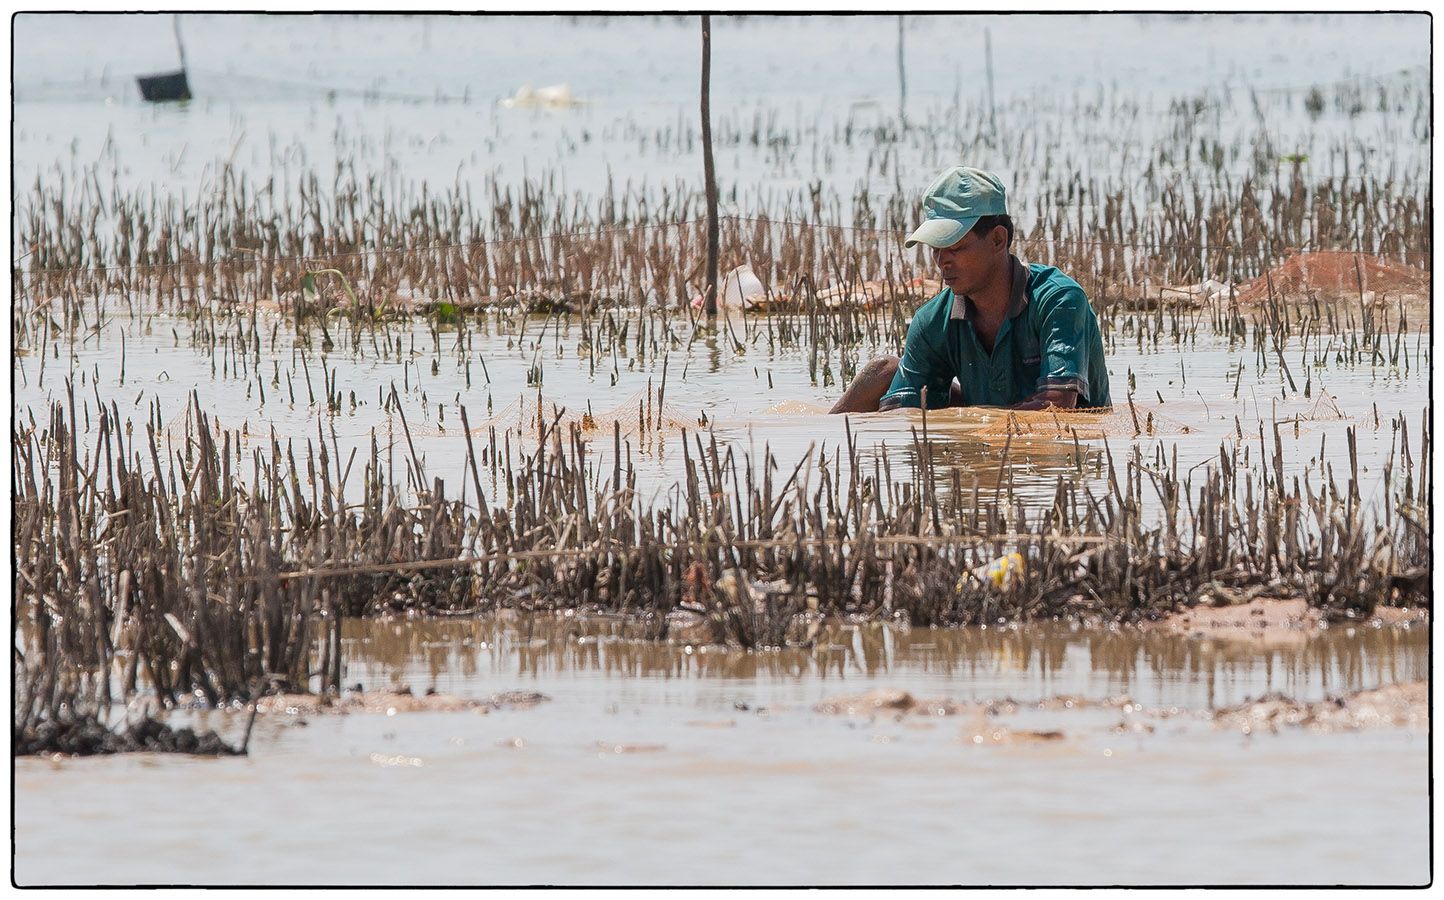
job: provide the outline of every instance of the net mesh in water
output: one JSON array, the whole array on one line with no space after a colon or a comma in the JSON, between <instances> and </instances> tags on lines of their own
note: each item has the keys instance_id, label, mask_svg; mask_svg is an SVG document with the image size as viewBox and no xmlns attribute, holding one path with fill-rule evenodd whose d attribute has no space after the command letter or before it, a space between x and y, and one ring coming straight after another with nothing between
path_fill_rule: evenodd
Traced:
<instances>
[{"instance_id":1,"label":"net mesh in water","mask_svg":"<svg viewBox=\"0 0 1444 900\"><path fill-rule=\"evenodd\" d=\"M1268 300L1271 288L1275 296L1294 297L1316 293L1323 298L1358 298L1360 291L1393 295L1425 295L1430 289L1430 276L1427 271L1354 252L1329 250L1297 253L1289 257L1267 273L1241 286L1237 295L1239 301L1247 303Z\"/></svg>"},{"instance_id":2,"label":"net mesh in water","mask_svg":"<svg viewBox=\"0 0 1444 900\"><path fill-rule=\"evenodd\" d=\"M990 416L975 433L986 438L1072 439L1075 435L1079 440L1095 440L1114 436L1130 437L1137 434L1160 435L1190 434L1195 428L1151 409L1134 408L1124 405L1101 410L1055 410L1033 411L1001 410Z\"/></svg>"},{"instance_id":3,"label":"net mesh in water","mask_svg":"<svg viewBox=\"0 0 1444 900\"><path fill-rule=\"evenodd\" d=\"M523 395L471 430L473 434L485 433L492 429L522 434L537 434L555 427L565 432L573 424L585 432L613 433L614 428L624 435L667 435L679 433L683 430L705 427L706 423L683 413L659 400L655 391L644 389L636 392L609 410L596 411L585 401L565 403L535 393Z\"/></svg>"},{"instance_id":4,"label":"net mesh in water","mask_svg":"<svg viewBox=\"0 0 1444 900\"><path fill-rule=\"evenodd\" d=\"M1326 391L1320 390L1319 394L1308 411L1300 417L1306 421L1336 421L1350 418L1340 407L1335 397Z\"/></svg>"}]
</instances>

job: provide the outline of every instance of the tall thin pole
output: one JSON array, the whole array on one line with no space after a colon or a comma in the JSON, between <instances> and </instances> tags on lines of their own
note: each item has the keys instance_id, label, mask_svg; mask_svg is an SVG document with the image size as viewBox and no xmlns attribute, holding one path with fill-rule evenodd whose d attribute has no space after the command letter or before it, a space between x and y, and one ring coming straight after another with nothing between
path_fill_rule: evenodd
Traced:
<instances>
[{"instance_id":1,"label":"tall thin pole","mask_svg":"<svg viewBox=\"0 0 1444 900\"><path fill-rule=\"evenodd\" d=\"M702 15L701 125L707 210L706 282L704 292L704 308L708 317L715 317L717 310L718 246L719 242L718 201L710 125L710 15Z\"/></svg>"},{"instance_id":2,"label":"tall thin pole","mask_svg":"<svg viewBox=\"0 0 1444 900\"><path fill-rule=\"evenodd\" d=\"M906 86L904 52L904 15L898 15L898 32L897 49L900 94L899 109L899 119L902 129L906 131Z\"/></svg>"},{"instance_id":3,"label":"tall thin pole","mask_svg":"<svg viewBox=\"0 0 1444 900\"><path fill-rule=\"evenodd\" d=\"M990 135L996 136L993 69L992 60L990 29L985 28L985 53L989 106L989 115L990 119L989 128Z\"/></svg>"},{"instance_id":4,"label":"tall thin pole","mask_svg":"<svg viewBox=\"0 0 1444 900\"><path fill-rule=\"evenodd\" d=\"M178 51L182 70L187 68L185 53L179 26L179 14L173 15L173 26L175 35L177 42Z\"/></svg>"}]
</instances>

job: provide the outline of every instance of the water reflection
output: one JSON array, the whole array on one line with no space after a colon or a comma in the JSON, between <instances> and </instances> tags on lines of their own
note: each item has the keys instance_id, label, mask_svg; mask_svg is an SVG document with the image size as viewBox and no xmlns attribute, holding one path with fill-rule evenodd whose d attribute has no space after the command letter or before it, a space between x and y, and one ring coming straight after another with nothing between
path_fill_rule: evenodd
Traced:
<instances>
[{"instance_id":1,"label":"water reflection","mask_svg":"<svg viewBox=\"0 0 1444 900\"><path fill-rule=\"evenodd\" d=\"M412 683L421 675L451 688L500 676L541 679L592 674L638 679L838 680L898 677L1035 692L1081 690L1142 696L1169 684L1189 686L1201 705L1235 701L1241 687L1301 694L1356 691L1379 684L1422 679L1428 674L1428 629L1363 626L1293 634L1268 641L1199 637L1153 629L1088 627L1057 623L990 628L916 629L884 624L829 624L820 630L812 647L758 652L643 639L641 627L615 618L575 617L490 618L464 621L346 622L345 642L352 671L366 671L374 685Z\"/></svg>"},{"instance_id":2,"label":"water reflection","mask_svg":"<svg viewBox=\"0 0 1444 900\"><path fill-rule=\"evenodd\" d=\"M1044 437L1033 435L1015 437L958 428L933 428L930 421L927 448L911 442L885 443L859 449L859 470L865 474L879 476L884 484L889 473L894 480L921 480L929 470L924 463L930 461L932 486L939 498L957 498L959 509L985 509L999 498L1021 500L1029 505L1046 504L1054 498L1058 476L1070 482L1103 473L1107 457L1101 444L1075 442L1066 430Z\"/></svg>"}]
</instances>

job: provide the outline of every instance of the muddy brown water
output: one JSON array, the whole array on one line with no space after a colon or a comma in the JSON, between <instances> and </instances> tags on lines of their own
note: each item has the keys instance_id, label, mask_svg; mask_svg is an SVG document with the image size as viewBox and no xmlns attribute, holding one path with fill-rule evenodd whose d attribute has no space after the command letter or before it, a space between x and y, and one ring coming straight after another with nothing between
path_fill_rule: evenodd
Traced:
<instances>
[{"instance_id":1,"label":"muddy brown water","mask_svg":"<svg viewBox=\"0 0 1444 900\"><path fill-rule=\"evenodd\" d=\"M1304 702L1428 677L1428 629L1374 628L1366 623L1268 640L1055 626L934 631L868 626L822 634L815 649L749 653L635 641L621 623L425 622L348 623L346 683L482 699L507 690L538 690L552 699L530 709L261 717L247 758L216 760L142 756L15 763L15 876L18 883L748 884L1421 883L1428 879L1428 733L1414 727L1249 733L1214 726L1208 713L1275 691ZM1376 366L1318 368L1312 397L1279 398L1280 373L1254 367L1255 350L1206 335L1187 353L1119 348L1111 363L1117 393L1132 371L1158 420L1187 424L1188 432L1108 436L1114 455L1161 446L1187 470L1216 457L1220 440L1257 444L1257 423L1296 420L1282 433L1289 473L1348 463L1344 430L1355 426L1365 502L1380 503L1377 477L1395 439L1392 413L1418 423L1427 412L1427 345L1411 370ZM228 426L305 442L323 408L283 399L272 384L265 404L187 345L184 321L158 319L148 328L113 321L99 337L64 345L41 380L36 356L17 359L16 416L40 418L71 375L84 409L91 372L141 430L151 401L179 423L191 391ZM845 446L845 423L817 413L840 388L812 383L797 354L716 354L700 340L691 352L672 352L668 401L689 417L708 410L720 442L759 454L765 444L790 466L814 443ZM496 335L476 340L495 382L467 387L460 366L331 356L332 376L367 403L324 419L346 447L403 438L370 392L395 380L427 466L452 482L465 466L456 403L469 405L474 423L518 398L535 348ZM1014 439L1008 448L1010 489L1045 503L1059 474L1102 485L1103 440L1083 435L1081 472L1072 441ZM931 417L935 466L957 466L988 489L1002 467L1003 445L978 410ZM574 358L548 361L545 395L589 399L605 411L660 377L660 361L621 367L615 386ZM954 716L836 716L814 710L819 701L877 690L964 704ZM865 465L886 455L904 478L918 418L873 415L850 420ZM662 498L682 461L676 447L636 455L645 481ZM234 739L245 728L243 712L194 715ZM262 359L268 377L273 359L300 377L285 341ZM1011 699L1017 709L992 717L969 705ZM124 382L120 370L116 327L127 330ZM597 442L595 465L609 467L607 441Z\"/></svg>"},{"instance_id":2,"label":"muddy brown water","mask_svg":"<svg viewBox=\"0 0 1444 900\"><path fill-rule=\"evenodd\" d=\"M15 878L19 884L159 883L452 884L929 884L1268 883L1421 884L1429 878L1428 730L1391 726L1330 733L1290 727L1249 733L1212 722L1211 712L1274 692L1305 702L1429 678L1429 628L1359 624L1268 640L1061 625L944 630L838 625L822 632L815 648L754 652L633 640L631 627L613 620L545 620L347 623L348 681L373 694L403 687L480 700L505 691L538 691L550 699L532 707L435 712L262 715L247 758L201 759L141 755L65 760L22 758L15 767ZM920 705L846 715L819 711L822 700L908 692ZM183 715L235 737L245 728L243 711Z\"/></svg>"},{"instance_id":3,"label":"muddy brown water","mask_svg":"<svg viewBox=\"0 0 1444 900\"><path fill-rule=\"evenodd\" d=\"M18 355L14 365L17 427L34 417L42 429L49 402L66 399L66 377L75 383L78 416L95 417L95 397L116 405L142 438L152 403L158 405L170 447L183 450L192 393L218 430L242 431L243 455L269 447L269 435L295 442L298 458L321 427L337 458L366 457L373 438L401 473L411 445L455 497L465 479L466 442L459 412L465 406L479 452L487 446L490 425L517 453L535 444L537 396L548 423L558 413L620 419L644 497L661 503L683 472L682 438L715 440L760 470L766 450L788 471L811 452L827 452L838 477L846 480L849 433L868 476L885 461L893 478L906 481L920 467L914 440L925 425L917 412L831 416L824 413L844 387L812 381L805 355L795 348L768 350L763 338L744 353L733 353L715 333L690 341L687 322L673 322L680 347L638 360L622 354L594 371L576 348L583 332L576 324L553 323L546 339L538 342L546 317L470 333L468 353L434 352L430 325L422 319L393 326L395 339L426 353L380 356L363 344L363 355L335 352L302 354L277 317L270 317L259 358L260 387L253 372L218 369L225 355L191 345L196 326L179 316L159 315L135 322L121 315L90 335L58 334L45 361L34 352ZM936 483L947 494L955 471L961 488L1046 507L1054 498L1057 478L1105 489L1108 454L1121 466L1133 449L1201 479L1218 458L1221 441L1249 449L1254 464L1278 422L1286 476L1309 474L1317 484L1325 464L1348 480L1348 429L1355 428L1361 492L1369 503L1380 499L1381 470L1407 438L1414 459L1421 457L1431 352L1426 332L1417 323L1403 342L1411 364L1317 365L1307 394L1283 391L1286 379L1277 365L1259 366L1256 349L1204 330L1187 347L1136 348L1123 341L1108 357L1117 410L1097 423L1051 425L1047 414L1025 416L1021 435L996 408L951 409L930 414L926 422ZM633 411L649 389L665 379L670 428L638 431ZM611 427L593 431L588 453L603 474L612 467ZM481 477L490 502L500 503L505 487L484 464ZM334 414L326 410L323 369L344 401ZM1293 336L1282 344L1290 359L1308 356L1305 339ZM527 371L539 357L546 365L543 385L529 386ZM394 387L401 414L389 413L379 395ZM1138 386L1132 411L1125 407L1130 374ZM360 495L359 462L345 490ZM895 348L858 349L860 361ZM458 334L443 330L442 347L452 347ZM308 372L319 398L312 403L305 383ZM1408 431L1400 433L1394 417L1403 415ZM94 435L80 435L82 453ZM1134 412L1145 429L1135 433ZM820 479L815 465L804 476Z\"/></svg>"},{"instance_id":4,"label":"muddy brown water","mask_svg":"<svg viewBox=\"0 0 1444 900\"><path fill-rule=\"evenodd\" d=\"M18 883L744 884L1421 883L1429 878L1428 733L1412 728L1254 733L1215 728L1208 713L1272 691L1304 701L1428 677L1428 631L1348 626L1269 641L1054 626L938 631L867 627L824 634L817 648L748 654L632 641L621 624L405 623L348 624L348 678L373 695L403 685L478 700L506 691L540 691L552 699L528 709L262 717L247 758L210 760L149 756L15 761L13 876ZM17 184L118 160L118 186L202 185L221 160L269 177L279 149L301 171L327 171L340 155L429 184L516 182L520 172L565 168L570 184L696 176L699 152L634 138L692 112L693 85L655 73L695 71L695 43L671 39L692 26L663 18L569 23L564 39L590 51L550 59L588 105L566 115L496 108L490 101L539 75L515 64L558 33L528 20L427 20L188 18L187 41L209 45L212 71L195 73L202 101L171 111L141 105L123 74L167 51L168 31L143 17L52 19L19 19ZM465 468L457 405L478 422L534 391L526 373L540 358L548 401L603 410L629 403L670 365L667 401L688 423L705 412L726 444L772 451L789 467L812 445L844 446L844 423L821 415L843 385L810 377L804 346L733 354L724 339L688 337L635 361L626 347L591 372L573 325L478 335L469 374L456 354L434 352L426 322L399 329L417 357L309 356L318 391L326 370L348 402L336 416L308 400L287 330L258 357L268 400L219 355L195 351L187 320L110 318L95 334L57 335L43 377L37 347L16 347L15 423L43 414L72 377L83 417L94 415L92 390L143 430L150 402L179 424L191 391L228 427L305 443L320 421L345 453L370 441L404 447L399 421L382 411L378 390L394 383L427 465L455 491ZM1185 346L1119 342L1109 355L1116 400L1134 375L1140 416L1188 425L1189 432L1108 433L1115 455L1160 446L1189 472L1209 464L1224 439L1257 447L1257 424L1296 420L1282 435L1290 477L1318 464L1347 465L1345 429L1356 427L1364 502L1379 504L1378 473L1392 452L1392 415L1405 413L1417 449L1427 412L1430 342L1413 323L1403 365L1317 363L1294 336L1282 348L1308 397L1291 390L1268 354L1206 334ZM1256 80L1273 142L1311 160L1309 178L1348 173L1343 157L1323 152L1344 134L1390 147L1406 175L1428 165L1427 142L1403 140L1385 110L1305 116L1298 91L1270 93L1271 86L1335 83L1341 53L1367 78L1424 62L1425 32L1401 17L1211 20L1160 17L1044 19L1050 40L1080 47L1079 29L1105 30L1154 92L1150 110L1241 76ZM714 108L744 124L759 110L826 142L833 108L865 128L881 121L875 85L894 85L891 52L876 52L877 22L847 18L713 21L720 54ZM1012 440L1007 483L1024 501L1049 502L1058 475L1101 486L1103 441L1085 436L1078 470L1071 441ZM992 489L1003 470L1003 446L983 412L932 416L933 463ZM1151 126L1124 134L1060 131L1064 154L1132 185L1149 166ZM804 144L779 158L771 142L737 151L731 176L761 192L800 190L816 175ZM395 93L455 92L458 64L483 88L475 105L381 104L348 92L325 100L300 82L363 87L381 70ZM905 479L917 415L853 417L864 463L889 457ZM1017 97L1090 81L1104 56L1067 56L1072 69L1016 67L998 90L1002 116ZM818 713L818 702L877 690L962 704L954 715ZM953 60L913 54L913 98L916 111L956 107ZM638 455L644 487L663 495L681 465L675 434ZM1036 47L1040 21L1014 16L991 21L1001 68L1011 48ZM827 149L822 165L838 185L870 177L871 159ZM1252 112L1218 117L1212 138L1227 148L1252 139ZM927 145L899 144L890 159L895 170L932 172ZM236 738L243 712L192 716ZM909 20L909 29L951 27L976 37L977 20ZM1018 196L1038 195L1049 174L1011 173ZM788 112L794 94L824 112L820 128ZM748 59L790 63L804 77L785 77ZM1321 52L1277 54L1280 35ZM225 52L245 56L234 77L220 75ZM257 69L281 81L257 100ZM437 134L401 147L387 134ZM592 459L605 471L610 448L601 440ZM294 380L293 400L270 373ZM394 54L395 36L420 53Z\"/></svg>"}]
</instances>

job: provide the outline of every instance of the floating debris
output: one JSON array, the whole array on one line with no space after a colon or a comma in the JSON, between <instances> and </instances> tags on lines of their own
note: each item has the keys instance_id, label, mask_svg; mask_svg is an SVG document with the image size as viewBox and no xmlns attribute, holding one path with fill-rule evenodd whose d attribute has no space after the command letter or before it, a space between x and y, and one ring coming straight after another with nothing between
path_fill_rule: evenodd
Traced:
<instances>
[{"instance_id":1,"label":"floating debris","mask_svg":"<svg viewBox=\"0 0 1444 900\"><path fill-rule=\"evenodd\" d=\"M718 312L727 315L743 312L753 312L767 310L771 296L749 264L744 264L724 274L718 289L717 302ZM690 303L693 310L702 310L705 304L703 296L699 293L692 296Z\"/></svg>"},{"instance_id":2,"label":"floating debris","mask_svg":"<svg viewBox=\"0 0 1444 900\"><path fill-rule=\"evenodd\" d=\"M512 97L501 100L501 106L505 108L532 108L536 107L552 109L569 108L582 105L583 101L573 96L568 84L563 83L534 88L529 84L523 84Z\"/></svg>"},{"instance_id":3,"label":"floating debris","mask_svg":"<svg viewBox=\"0 0 1444 900\"><path fill-rule=\"evenodd\" d=\"M864 694L831 698L819 702L812 708L819 713L834 715L871 715L892 713L899 715L940 716L956 715L962 707L952 701L939 699L919 699L905 691L894 689L878 689Z\"/></svg>"},{"instance_id":4,"label":"floating debris","mask_svg":"<svg viewBox=\"0 0 1444 900\"><path fill-rule=\"evenodd\" d=\"M964 746L1015 744L1048 743L1062 741L1066 735L1060 730L1017 730L999 726L991 727L978 731L965 726L962 734Z\"/></svg>"},{"instance_id":5,"label":"floating debris","mask_svg":"<svg viewBox=\"0 0 1444 900\"><path fill-rule=\"evenodd\" d=\"M664 751L667 746L660 744L615 744L604 741L597 741L593 747L602 755L613 755L637 753L651 753Z\"/></svg>"}]
</instances>

